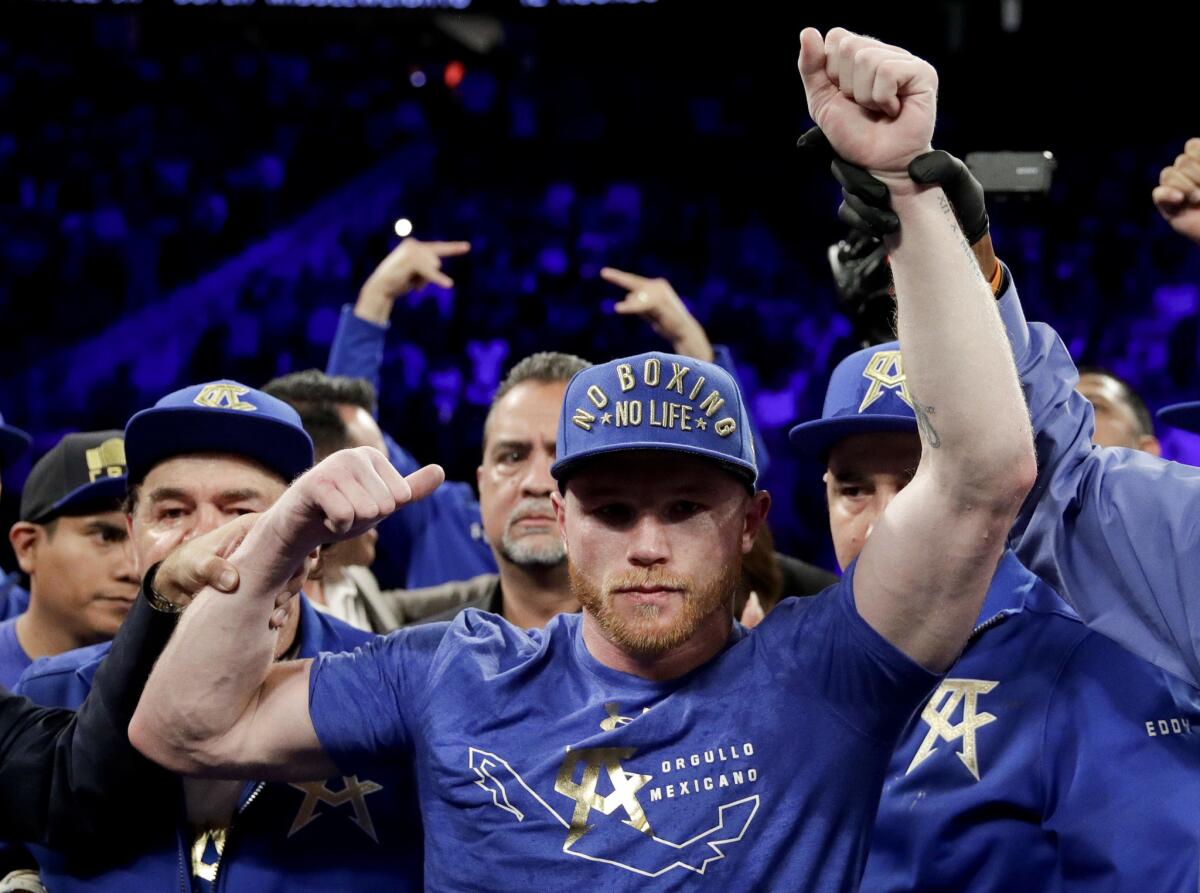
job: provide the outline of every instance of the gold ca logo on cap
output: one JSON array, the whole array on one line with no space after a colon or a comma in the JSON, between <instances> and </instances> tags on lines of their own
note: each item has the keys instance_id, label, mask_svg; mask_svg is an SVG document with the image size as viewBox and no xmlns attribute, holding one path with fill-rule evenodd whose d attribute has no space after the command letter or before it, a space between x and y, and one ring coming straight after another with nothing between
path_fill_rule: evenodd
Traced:
<instances>
[{"instance_id":1,"label":"gold ca logo on cap","mask_svg":"<svg viewBox=\"0 0 1200 893\"><path fill-rule=\"evenodd\" d=\"M893 391L909 406L913 406L904 371L900 351L896 350L877 351L868 363L863 373L863 377L868 379L871 383L858 409L860 414L882 397L885 389Z\"/></svg>"},{"instance_id":2,"label":"gold ca logo on cap","mask_svg":"<svg viewBox=\"0 0 1200 893\"><path fill-rule=\"evenodd\" d=\"M258 408L253 404L239 399L244 395L249 392L249 388L243 386L225 383L214 383L204 386L194 399L195 404L210 408L221 408L244 411L254 411Z\"/></svg>"},{"instance_id":3,"label":"gold ca logo on cap","mask_svg":"<svg viewBox=\"0 0 1200 893\"><path fill-rule=\"evenodd\" d=\"M85 450L85 458L88 468L89 482L95 482L98 478L105 477L115 478L126 475L126 461L124 443L123 438L112 438L103 442L99 446Z\"/></svg>"}]
</instances>

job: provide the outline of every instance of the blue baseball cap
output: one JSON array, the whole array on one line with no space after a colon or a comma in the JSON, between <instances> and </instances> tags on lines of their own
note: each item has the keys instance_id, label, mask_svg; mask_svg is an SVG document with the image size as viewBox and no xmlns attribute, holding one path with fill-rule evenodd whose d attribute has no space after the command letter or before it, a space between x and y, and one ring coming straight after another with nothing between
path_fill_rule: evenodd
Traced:
<instances>
[{"instance_id":1,"label":"blue baseball cap","mask_svg":"<svg viewBox=\"0 0 1200 893\"><path fill-rule=\"evenodd\" d=\"M1200 400L1169 405L1162 408L1156 413L1157 420L1177 428L1194 433L1200 433Z\"/></svg>"},{"instance_id":2,"label":"blue baseball cap","mask_svg":"<svg viewBox=\"0 0 1200 893\"><path fill-rule=\"evenodd\" d=\"M899 431L917 433L917 422L905 376L898 342L892 341L855 352L840 362L833 372L827 391L821 418L796 425L789 432L789 438L803 456L824 461L833 447L840 441L856 434Z\"/></svg>"},{"instance_id":3,"label":"blue baseball cap","mask_svg":"<svg viewBox=\"0 0 1200 893\"><path fill-rule=\"evenodd\" d=\"M70 433L34 464L23 488L20 506L20 520L34 523L45 523L62 515L91 510L106 511L116 509L126 490L126 460L122 430Z\"/></svg>"},{"instance_id":4,"label":"blue baseball cap","mask_svg":"<svg viewBox=\"0 0 1200 893\"><path fill-rule=\"evenodd\" d=\"M222 380L191 386L166 395L151 408L135 413L125 428L125 445L130 483L138 483L158 463L178 455L203 452L226 452L250 458L275 471L288 483L312 466L314 457L312 440L303 428L299 414L287 403L232 380Z\"/></svg>"},{"instance_id":5,"label":"blue baseball cap","mask_svg":"<svg viewBox=\"0 0 1200 893\"><path fill-rule=\"evenodd\" d=\"M650 352L582 369L568 383L557 433L557 458L550 471L562 488L569 474L583 461L610 453L640 450L668 450L712 459L743 479L753 489L758 473L749 421L742 396L732 375L714 364L668 353Z\"/></svg>"},{"instance_id":6,"label":"blue baseball cap","mask_svg":"<svg viewBox=\"0 0 1200 893\"><path fill-rule=\"evenodd\" d=\"M18 428L5 424L2 414L0 416L0 468L9 465L21 456L28 448L32 439L28 433Z\"/></svg>"}]
</instances>

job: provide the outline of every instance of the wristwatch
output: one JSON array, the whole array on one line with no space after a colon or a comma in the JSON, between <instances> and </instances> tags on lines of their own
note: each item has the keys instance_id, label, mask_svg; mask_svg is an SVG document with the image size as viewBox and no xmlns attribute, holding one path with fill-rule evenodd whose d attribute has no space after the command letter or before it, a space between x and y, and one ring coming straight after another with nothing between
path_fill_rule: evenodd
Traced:
<instances>
[{"instance_id":1,"label":"wristwatch","mask_svg":"<svg viewBox=\"0 0 1200 893\"><path fill-rule=\"evenodd\" d=\"M143 579L143 590L150 605L157 611L170 614L181 614L186 606L175 604L161 595L154 587L154 579L161 562L152 566Z\"/></svg>"}]
</instances>

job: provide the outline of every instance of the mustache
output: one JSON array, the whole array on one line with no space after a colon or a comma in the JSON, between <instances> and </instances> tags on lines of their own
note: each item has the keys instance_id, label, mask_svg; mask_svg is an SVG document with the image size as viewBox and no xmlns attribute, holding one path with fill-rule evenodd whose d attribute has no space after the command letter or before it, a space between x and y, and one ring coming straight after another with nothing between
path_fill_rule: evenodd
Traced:
<instances>
[{"instance_id":1,"label":"mustache","mask_svg":"<svg viewBox=\"0 0 1200 893\"><path fill-rule=\"evenodd\" d=\"M691 578L685 576L665 573L648 569L626 571L612 578L606 582L605 590L610 593L623 590L642 589L657 589L678 590L686 593L692 591L693 587Z\"/></svg>"},{"instance_id":2,"label":"mustache","mask_svg":"<svg viewBox=\"0 0 1200 893\"><path fill-rule=\"evenodd\" d=\"M530 517L545 516L551 518L555 517L553 504L549 498L527 497L515 506L508 516L507 523L511 525Z\"/></svg>"}]
</instances>

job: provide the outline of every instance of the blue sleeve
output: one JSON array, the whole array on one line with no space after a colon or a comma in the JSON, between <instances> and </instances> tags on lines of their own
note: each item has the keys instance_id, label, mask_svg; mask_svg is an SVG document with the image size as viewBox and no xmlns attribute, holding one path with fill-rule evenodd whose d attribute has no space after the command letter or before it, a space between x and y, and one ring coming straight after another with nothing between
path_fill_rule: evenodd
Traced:
<instances>
[{"instance_id":1,"label":"blue sleeve","mask_svg":"<svg viewBox=\"0 0 1200 893\"><path fill-rule=\"evenodd\" d=\"M750 424L756 460L760 477L765 474L770 464L770 457L753 415L749 410L748 395L738 375L729 346L714 343L713 348L714 358L713 363L728 372L733 378L743 396L743 400L747 401L747 414Z\"/></svg>"},{"instance_id":2,"label":"blue sleeve","mask_svg":"<svg viewBox=\"0 0 1200 893\"><path fill-rule=\"evenodd\" d=\"M339 654L322 653L314 660L310 676L309 713L322 748L340 770L348 775L393 768L397 758L411 754L428 692L427 679L436 651L449 624L437 623L403 629L371 641L351 652Z\"/></svg>"},{"instance_id":3,"label":"blue sleeve","mask_svg":"<svg viewBox=\"0 0 1200 893\"><path fill-rule=\"evenodd\" d=\"M1169 462L1138 451L1095 447L1091 441L1094 425L1091 403L1074 390L1079 376L1068 351L1052 328L1040 323L1026 324L1014 286L999 303L1032 417L1039 468L1037 481L1010 534L1010 545L1026 566L1055 587L1072 605L1089 626L1164 669L1196 685L1200 684L1200 531L1200 468Z\"/></svg>"},{"instance_id":4,"label":"blue sleeve","mask_svg":"<svg viewBox=\"0 0 1200 893\"><path fill-rule=\"evenodd\" d=\"M0 578L0 622L13 618L26 611L29 603L29 593L18 584L18 575L14 572Z\"/></svg>"},{"instance_id":5,"label":"blue sleeve","mask_svg":"<svg viewBox=\"0 0 1200 893\"><path fill-rule=\"evenodd\" d=\"M379 393L384 348L388 327L355 316L351 305L344 304L331 348L326 372L330 375L338 375L368 379Z\"/></svg>"},{"instance_id":6,"label":"blue sleeve","mask_svg":"<svg viewBox=\"0 0 1200 893\"><path fill-rule=\"evenodd\" d=\"M942 678L922 667L881 636L859 615L853 597L853 563L839 582L818 595L807 599L785 599L751 635L765 635L766 648L777 648L779 657L791 663L791 679L812 689L842 721L860 734L893 747L905 724Z\"/></svg>"}]
</instances>

